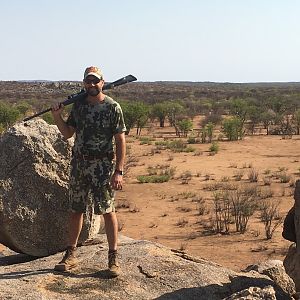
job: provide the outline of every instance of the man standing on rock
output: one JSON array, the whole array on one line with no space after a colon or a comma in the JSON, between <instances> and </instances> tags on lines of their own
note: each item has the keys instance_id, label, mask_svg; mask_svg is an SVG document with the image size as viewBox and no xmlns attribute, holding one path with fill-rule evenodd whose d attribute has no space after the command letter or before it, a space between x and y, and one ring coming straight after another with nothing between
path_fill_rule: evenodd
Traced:
<instances>
[{"instance_id":1,"label":"man standing on rock","mask_svg":"<svg viewBox=\"0 0 300 300\"><path fill-rule=\"evenodd\" d=\"M94 203L94 213L103 215L108 243L109 248L108 257L108 270L111 276L118 276L120 272L119 265L117 259L117 245L118 225L114 205L114 190L118 190L122 189L123 173L123 168L126 150L125 139L125 133L126 129L123 116L122 110L119 104L107 95L103 94L102 90L104 83L103 74L99 68L92 66L85 69L83 82L87 95L85 99L75 101L68 119L64 121L61 115L63 109L62 105L57 104L52 107L52 113L56 124L63 136L67 139L71 137L75 134L75 140L72 153L69 193L71 203L70 226L70 242L63 259L53 268L58 271L67 271L76 266L76 261L75 252L79 236L82 228L83 220L83 214L86 210L89 191L92 194ZM115 142L115 155L114 153L114 140ZM112 162L115 156L115 163Z\"/></svg>"}]
</instances>

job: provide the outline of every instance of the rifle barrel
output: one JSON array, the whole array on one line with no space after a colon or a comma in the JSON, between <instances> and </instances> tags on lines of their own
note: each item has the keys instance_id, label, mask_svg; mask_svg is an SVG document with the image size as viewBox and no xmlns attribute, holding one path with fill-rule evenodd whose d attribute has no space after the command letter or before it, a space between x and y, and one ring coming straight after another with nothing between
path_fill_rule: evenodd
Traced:
<instances>
[{"instance_id":1,"label":"rifle barrel","mask_svg":"<svg viewBox=\"0 0 300 300\"><path fill-rule=\"evenodd\" d=\"M121 85L134 81L138 80L137 79L135 76L131 75L128 75L115 81L111 83L105 83L103 87L103 90L111 89L117 86ZM73 103L78 99L86 95L86 91L82 90L81 91L75 94L70 95L66 100L60 103L61 104L62 104L65 106L69 105ZM22 121L24 122L28 121L47 112L51 111L51 108L49 108L44 110L26 118Z\"/></svg>"}]
</instances>

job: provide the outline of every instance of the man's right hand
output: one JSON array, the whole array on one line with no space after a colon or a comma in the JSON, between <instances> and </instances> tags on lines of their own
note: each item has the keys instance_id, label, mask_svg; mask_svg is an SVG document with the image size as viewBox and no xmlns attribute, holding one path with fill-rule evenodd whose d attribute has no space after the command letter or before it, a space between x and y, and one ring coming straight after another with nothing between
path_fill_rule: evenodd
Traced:
<instances>
[{"instance_id":1,"label":"man's right hand","mask_svg":"<svg viewBox=\"0 0 300 300\"><path fill-rule=\"evenodd\" d=\"M51 111L54 118L60 116L61 116L61 114L64 108L64 105L60 103L57 103L53 105Z\"/></svg>"}]
</instances>

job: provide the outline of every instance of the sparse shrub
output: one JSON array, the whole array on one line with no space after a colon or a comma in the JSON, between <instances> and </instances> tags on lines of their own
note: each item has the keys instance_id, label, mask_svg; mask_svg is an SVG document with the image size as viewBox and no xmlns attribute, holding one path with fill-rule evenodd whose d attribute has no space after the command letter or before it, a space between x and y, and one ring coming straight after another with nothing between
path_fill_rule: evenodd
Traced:
<instances>
[{"instance_id":1,"label":"sparse shrub","mask_svg":"<svg viewBox=\"0 0 300 300\"><path fill-rule=\"evenodd\" d=\"M291 177L289 184L290 187L294 188L296 186L296 182L294 177Z\"/></svg>"},{"instance_id":2,"label":"sparse shrub","mask_svg":"<svg viewBox=\"0 0 300 300\"><path fill-rule=\"evenodd\" d=\"M161 183L169 181L171 177L168 175L139 175L141 176L137 176L137 180L141 183Z\"/></svg>"},{"instance_id":3,"label":"sparse shrub","mask_svg":"<svg viewBox=\"0 0 300 300\"><path fill-rule=\"evenodd\" d=\"M278 176L279 179L281 183L288 183L291 179L291 175L288 174L284 171L283 171L279 173Z\"/></svg>"},{"instance_id":4,"label":"sparse shrub","mask_svg":"<svg viewBox=\"0 0 300 300\"><path fill-rule=\"evenodd\" d=\"M258 180L259 175L258 171L253 168L251 168L248 173L248 178L250 182L257 182Z\"/></svg>"},{"instance_id":5,"label":"sparse shrub","mask_svg":"<svg viewBox=\"0 0 300 300\"><path fill-rule=\"evenodd\" d=\"M180 198L177 196L171 196L170 201L170 202L174 202L179 201Z\"/></svg>"},{"instance_id":6,"label":"sparse shrub","mask_svg":"<svg viewBox=\"0 0 300 300\"><path fill-rule=\"evenodd\" d=\"M215 223L215 229L216 233L220 233L223 232L228 233L230 228L231 218L231 208L229 199L228 194L228 192L219 192L219 191L213 193L213 205L214 203L213 210L214 208L213 215Z\"/></svg>"},{"instance_id":7,"label":"sparse shrub","mask_svg":"<svg viewBox=\"0 0 300 300\"><path fill-rule=\"evenodd\" d=\"M271 181L272 181L270 177L269 176L265 176L262 178L264 185L268 185L267 186L271 185Z\"/></svg>"},{"instance_id":8,"label":"sparse shrub","mask_svg":"<svg viewBox=\"0 0 300 300\"><path fill-rule=\"evenodd\" d=\"M188 234L187 239L188 240L192 240L197 238L197 234L194 232L192 232Z\"/></svg>"},{"instance_id":9,"label":"sparse shrub","mask_svg":"<svg viewBox=\"0 0 300 300\"><path fill-rule=\"evenodd\" d=\"M204 199L199 199L199 201L197 201L197 207L198 215L204 215L206 213L207 209L206 204Z\"/></svg>"},{"instance_id":10,"label":"sparse shrub","mask_svg":"<svg viewBox=\"0 0 300 300\"><path fill-rule=\"evenodd\" d=\"M278 172L283 172L288 171L288 168L284 167L278 167Z\"/></svg>"},{"instance_id":11,"label":"sparse shrub","mask_svg":"<svg viewBox=\"0 0 300 300\"><path fill-rule=\"evenodd\" d=\"M267 188L261 189L260 192L260 198L263 199L269 198L273 197L274 193L274 191L270 188L269 187Z\"/></svg>"},{"instance_id":12,"label":"sparse shrub","mask_svg":"<svg viewBox=\"0 0 300 300\"><path fill-rule=\"evenodd\" d=\"M220 181L223 182L229 182L230 180L231 179L227 176L222 176L224 177L221 177Z\"/></svg>"},{"instance_id":13,"label":"sparse shrub","mask_svg":"<svg viewBox=\"0 0 300 300\"><path fill-rule=\"evenodd\" d=\"M131 207L130 206L129 211L132 213L136 213L140 211L138 207L135 205Z\"/></svg>"},{"instance_id":14,"label":"sparse shrub","mask_svg":"<svg viewBox=\"0 0 300 300\"><path fill-rule=\"evenodd\" d=\"M234 183L232 183L226 182L222 184L222 189L225 191L236 190L238 188L236 184Z\"/></svg>"},{"instance_id":15,"label":"sparse shrub","mask_svg":"<svg viewBox=\"0 0 300 300\"><path fill-rule=\"evenodd\" d=\"M224 139L224 134L220 133L217 138L218 141L223 141Z\"/></svg>"},{"instance_id":16,"label":"sparse shrub","mask_svg":"<svg viewBox=\"0 0 300 300\"><path fill-rule=\"evenodd\" d=\"M282 223L283 219L279 214L279 201L264 200L264 201L261 206L260 218L263 223L264 223L265 229L266 238L271 240L275 231L279 226Z\"/></svg>"},{"instance_id":17,"label":"sparse shrub","mask_svg":"<svg viewBox=\"0 0 300 300\"><path fill-rule=\"evenodd\" d=\"M190 137L187 139L187 143L190 144L199 144L200 142L200 140L198 138L194 137Z\"/></svg>"},{"instance_id":18,"label":"sparse shrub","mask_svg":"<svg viewBox=\"0 0 300 300\"><path fill-rule=\"evenodd\" d=\"M250 217L255 213L256 207L255 201L252 199L244 195L242 190L238 189L239 190L232 191L229 193L229 197L232 205L232 213L234 217L236 227L236 231L241 233L245 233L247 229L247 225Z\"/></svg>"},{"instance_id":19,"label":"sparse shrub","mask_svg":"<svg viewBox=\"0 0 300 300\"><path fill-rule=\"evenodd\" d=\"M176 226L180 227L184 227L189 223L188 220L185 219L185 218L181 218L176 222Z\"/></svg>"},{"instance_id":20,"label":"sparse shrub","mask_svg":"<svg viewBox=\"0 0 300 300\"><path fill-rule=\"evenodd\" d=\"M149 228L157 228L158 226L156 223L152 222L151 222L149 226Z\"/></svg>"},{"instance_id":21,"label":"sparse shrub","mask_svg":"<svg viewBox=\"0 0 300 300\"><path fill-rule=\"evenodd\" d=\"M232 183L214 182L216 183L208 184L202 188L205 190L212 191L222 190L226 191L231 190L235 190L237 189L237 185Z\"/></svg>"},{"instance_id":22,"label":"sparse shrub","mask_svg":"<svg viewBox=\"0 0 300 300\"><path fill-rule=\"evenodd\" d=\"M171 167L167 164L168 165L158 165L154 167L152 166L147 167L148 175L143 175L137 176L137 180L141 183L159 183L166 182L173 178L175 173L176 168L175 167Z\"/></svg>"},{"instance_id":23,"label":"sparse shrub","mask_svg":"<svg viewBox=\"0 0 300 300\"><path fill-rule=\"evenodd\" d=\"M179 193L178 196L180 196L184 199L192 198L196 196L196 193L194 192L181 192L183 193Z\"/></svg>"},{"instance_id":24,"label":"sparse shrub","mask_svg":"<svg viewBox=\"0 0 300 300\"><path fill-rule=\"evenodd\" d=\"M204 175L204 180L206 181L210 180L211 177L210 174L209 175L208 173Z\"/></svg>"},{"instance_id":25,"label":"sparse shrub","mask_svg":"<svg viewBox=\"0 0 300 300\"><path fill-rule=\"evenodd\" d=\"M230 163L229 168L236 168L239 166L235 163Z\"/></svg>"},{"instance_id":26,"label":"sparse shrub","mask_svg":"<svg viewBox=\"0 0 300 300\"><path fill-rule=\"evenodd\" d=\"M130 208L130 204L131 205L129 201L126 199L118 199L117 201L116 199L116 203L115 208L118 209L123 209Z\"/></svg>"},{"instance_id":27,"label":"sparse shrub","mask_svg":"<svg viewBox=\"0 0 300 300\"><path fill-rule=\"evenodd\" d=\"M196 196L196 193L195 196L192 197L191 201L194 202L198 203L198 202L202 201L203 197L204 196L199 195L201 196L197 195L199 196Z\"/></svg>"},{"instance_id":28,"label":"sparse shrub","mask_svg":"<svg viewBox=\"0 0 300 300\"><path fill-rule=\"evenodd\" d=\"M244 171L243 170L239 170L234 173L234 177L236 181L241 181L242 178L244 174Z\"/></svg>"},{"instance_id":29,"label":"sparse shrub","mask_svg":"<svg viewBox=\"0 0 300 300\"><path fill-rule=\"evenodd\" d=\"M187 146L183 140L179 139L180 140L176 140L169 142L168 147L170 149L175 152L184 152L184 148L185 150Z\"/></svg>"},{"instance_id":30,"label":"sparse shrub","mask_svg":"<svg viewBox=\"0 0 300 300\"><path fill-rule=\"evenodd\" d=\"M173 161L174 160L174 156L172 155L168 155L167 161Z\"/></svg>"},{"instance_id":31,"label":"sparse shrub","mask_svg":"<svg viewBox=\"0 0 300 300\"><path fill-rule=\"evenodd\" d=\"M186 171L184 172L180 175L181 183L184 184L188 184L189 182L192 178L192 173L190 171Z\"/></svg>"},{"instance_id":32,"label":"sparse shrub","mask_svg":"<svg viewBox=\"0 0 300 300\"><path fill-rule=\"evenodd\" d=\"M182 212L190 212L192 209L189 207L178 207L177 209Z\"/></svg>"},{"instance_id":33,"label":"sparse shrub","mask_svg":"<svg viewBox=\"0 0 300 300\"><path fill-rule=\"evenodd\" d=\"M118 232L121 232L123 229L125 225L125 222L122 218L118 217Z\"/></svg>"},{"instance_id":34,"label":"sparse shrub","mask_svg":"<svg viewBox=\"0 0 300 300\"><path fill-rule=\"evenodd\" d=\"M139 137L140 145L146 145L144 144L151 145L153 141L153 139L149 137L148 137Z\"/></svg>"},{"instance_id":35,"label":"sparse shrub","mask_svg":"<svg viewBox=\"0 0 300 300\"><path fill-rule=\"evenodd\" d=\"M254 200L258 199L260 194L260 190L257 183L253 184L248 184L241 187L242 189L242 191L245 196Z\"/></svg>"},{"instance_id":36,"label":"sparse shrub","mask_svg":"<svg viewBox=\"0 0 300 300\"><path fill-rule=\"evenodd\" d=\"M179 250L181 251L185 251L187 249L188 243L184 242L183 241L180 245Z\"/></svg>"},{"instance_id":37,"label":"sparse shrub","mask_svg":"<svg viewBox=\"0 0 300 300\"><path fill-rule=\"evenodd\" d=\"M194 156L199 156L203 155L203 151L197 150L195 151L194 152Z\"/></svg>"}]
</instances>

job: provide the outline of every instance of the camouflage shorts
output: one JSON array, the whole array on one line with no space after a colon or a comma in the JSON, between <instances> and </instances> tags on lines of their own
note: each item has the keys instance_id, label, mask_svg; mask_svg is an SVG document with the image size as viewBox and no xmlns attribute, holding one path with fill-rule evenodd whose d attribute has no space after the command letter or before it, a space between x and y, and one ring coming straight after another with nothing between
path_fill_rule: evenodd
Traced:
<instances>
[{"instance_id":1,"label":"camouflage shorts","mask_svg":"<svg viewBox=\"0 0 300 300\"><path fill-rule=\"evenodd\" d=\"M113 169L113 164L110 160L106 159L92 161L88 160L78 160L74 158L71 161L71 169L69 187L69 196L71 204L71 208L73 212L85 212L89 199L89 195L91 195L93 200L95 214L103 214L113 212L115 211L114 202L114 196L115 192L111 189L110 180Z\"/></svg>"}]
</instances>

